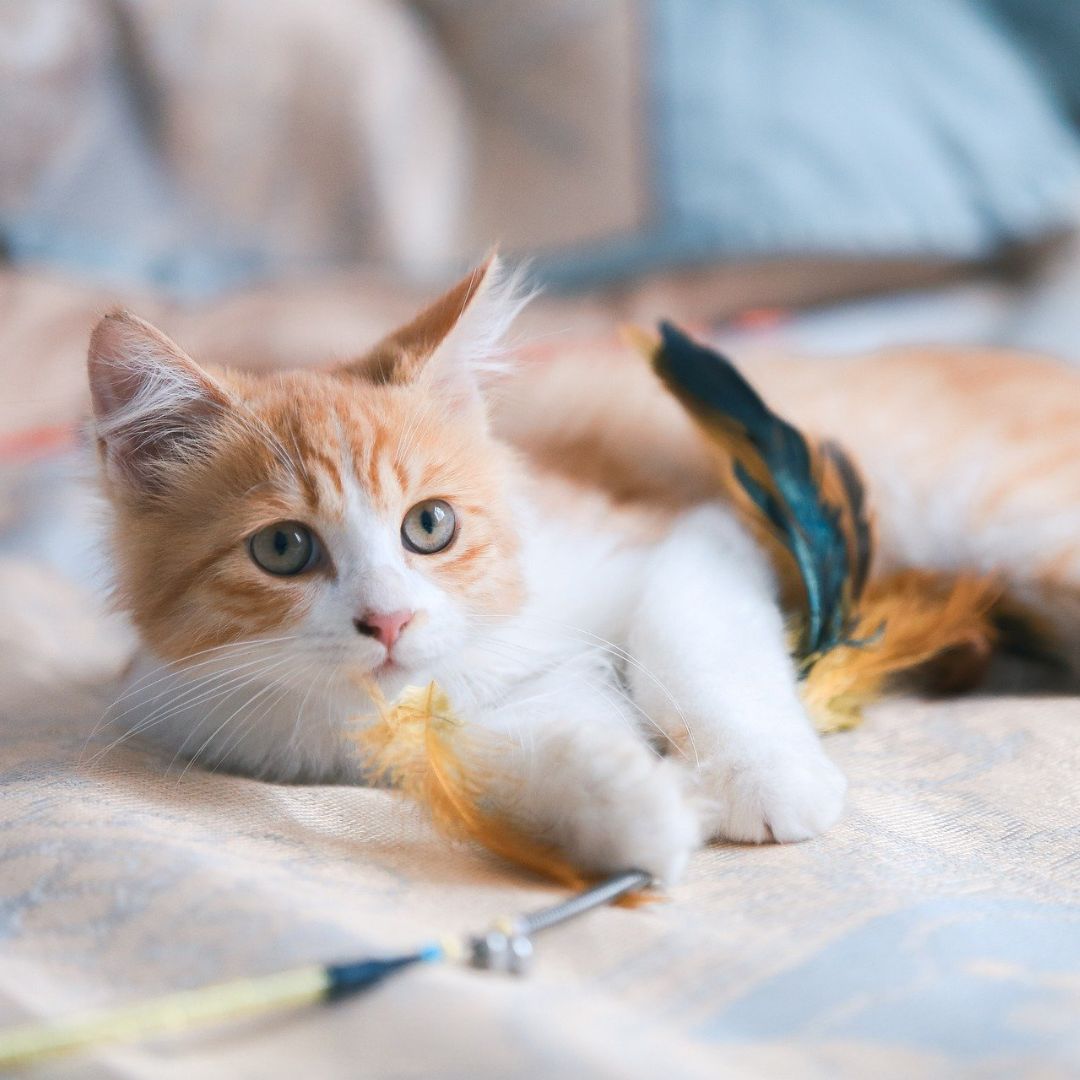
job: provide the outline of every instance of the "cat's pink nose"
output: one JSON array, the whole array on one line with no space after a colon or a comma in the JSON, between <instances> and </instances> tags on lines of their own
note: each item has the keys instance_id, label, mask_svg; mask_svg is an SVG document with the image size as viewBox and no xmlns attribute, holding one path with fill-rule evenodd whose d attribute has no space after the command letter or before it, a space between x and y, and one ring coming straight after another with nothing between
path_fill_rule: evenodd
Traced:
<instances>
[{"instance_id":1,"label":"cat's pink nose","mask_svg":"<svg viewBox=\"0 0 1080 1080\"><path fill-rule=\"evenodd\" d=\"M359 634L377 639L388 651L392 648L405 628L413 617L414 611L402 610L389 613L367 612L353 622Z\"/></svg>"}]
</instances>

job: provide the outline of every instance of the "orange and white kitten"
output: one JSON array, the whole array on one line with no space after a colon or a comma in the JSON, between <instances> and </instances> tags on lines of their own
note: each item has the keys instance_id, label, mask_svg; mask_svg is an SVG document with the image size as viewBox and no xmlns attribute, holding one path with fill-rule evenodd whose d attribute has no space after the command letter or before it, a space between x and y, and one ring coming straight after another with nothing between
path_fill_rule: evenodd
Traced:
<instances>
[{"instance_id":1,"label":"orange and white kitten","mask_svg":"<svg viewBox=\"0 0 1080 1080\"><path fill-rule=\"evenodd\" d=\"M706 838L801 840L827 829L841 814L846 782L824 753L801 706L770 566L729 510L708 497L675 512L661 501L632 503L542 468L492 433L485 385L520 299L493 259L364 357L333 370L256 375L202 368L154 328L125 313L105 317L91 337L89 373L119 599L141 633L144 654L114 718L161 741L179 756L276 780L363 782L364 766L344 732L372 707L356 676L372 676L391 699L406 685L438 681L467 720L507 734L501 795L508 813L593 871L640 866L668 883L678 878L691 851Z\"/></svg>"}]
</instances>

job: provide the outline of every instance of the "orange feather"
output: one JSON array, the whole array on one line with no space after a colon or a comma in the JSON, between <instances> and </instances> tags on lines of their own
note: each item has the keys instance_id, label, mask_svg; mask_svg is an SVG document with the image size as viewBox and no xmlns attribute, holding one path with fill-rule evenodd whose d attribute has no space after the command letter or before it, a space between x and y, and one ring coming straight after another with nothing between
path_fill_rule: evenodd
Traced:
<instances>
[{"instance_id":1,"label":"orange feather","mask_svg":"<svg viewBox=\"0 0 1080 1080\"><path fill-rule=\"evenodd\" d=\"M366 680L364 685L378 708L379 719L355 733L354 738L368 768L384 783L401 791L423 809L439 832L451 838L472 840L499 857L523 866L568 888L581 889L590 881L555 848L532 839L510 821L489 808L496 772L492 764L497 736L466 725L454 714L447 696L434 682L423 688L408 687L394 704L388 704L376 685Z\"/></svg>"},{"instance_id":2,"label":"orange feather","mask_svg":"<svg viewBox=\"0 0 1080 1080\"><path fill-rule=\"evenodd\" d=\"M905 570L870 582L856 611L853 636L859 644L841 644L820 657L807 674L802 687L804 702L820 732L849 728L859 723L862 708L906 678L938 691L959 691L976 685L984 673L998 637L993 615L1003 590L995 580L971 575L953 576L920 570Z\"/></svg>"}]
</instances>

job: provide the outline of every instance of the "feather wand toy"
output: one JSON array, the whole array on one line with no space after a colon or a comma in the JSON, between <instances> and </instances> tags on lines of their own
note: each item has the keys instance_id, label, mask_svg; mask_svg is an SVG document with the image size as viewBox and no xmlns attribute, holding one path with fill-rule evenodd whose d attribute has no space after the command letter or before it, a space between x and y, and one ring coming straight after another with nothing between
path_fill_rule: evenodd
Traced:
<instances>
[{"instance_id":1,"label":"feather wand toy","mask_svg":"<svg viewBox=\"0 0 1080 1080\"><path fill-rule=\"evenodd\" d=\"M157 999L65 1019L0 1031L0 1069L28 1065L101 1045L182 1033L201 1026L308 1005L338 1001L372 989L388 977L417 965L456 960L475 968L525 974L533 954L533 936L648 887L651 877L643 871L630 870L613 876L558 903L530 913L496 920L489 929L476 935L433 942L404 955L327 965L314 964L260 977L246 978L168 995Z\"/></svg>"},{"instance_id":2,"label":"feather wand toy","mask_svg":"<svg viewBox=\"0 0 1080 1080\"><path fill-rule=\"evenodd\" d=\"M0 1032L0 1067L25 1064L99 1045L183 1032L203 1025L295 1007L344 999L372 989L388 977L420 964L457 960L473 967L524 974L533 953L532 937L606 903L634 906L644 900L652 878L643 871L629 870L592 884L555 850L541 844L483 806L488 780L479 733L466 730L438 684L406 688L394 703L387 703L375 683L361 680L378 711L374 723L361 724L353 737L370 775L418 803L442 834L470 839L503 858L579 891L554 905L526 915L499 919L483 934L429 943L408 954L328 965L313 964L261 977L247 978L170 995L143 1003Z\"/></svg>"}]
</instances>

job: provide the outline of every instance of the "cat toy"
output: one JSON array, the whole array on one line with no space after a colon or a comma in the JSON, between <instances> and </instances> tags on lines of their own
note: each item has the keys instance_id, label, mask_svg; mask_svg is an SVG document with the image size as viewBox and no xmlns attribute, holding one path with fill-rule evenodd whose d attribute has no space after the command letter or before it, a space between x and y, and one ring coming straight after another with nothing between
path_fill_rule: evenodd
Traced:
<instances>
[{"instance_id":1,"label":"cat toy","mask_svg":"<svg viewBox=\"0 0 1080 1080\"><path fill-rule=\"evenodd\" d=\"M314 1004L336 1002L370 990L390 976L419 965L453 961L477 969L520 975L527 973L534 952L533 937L648 887L651 876L644 871L628 870L585 889L556 904L518 916L499 919L480 934L431 942L407 954L327 965L312 964L260 977L242 979L168 995L154 1000L47 1023L29 1025L0 1032L0 1068L23 1066L100 1045L182 1033L200 1026Z\"/></svg>"},{"instance_id":2,"label":"cat toy","mask_svg":"<svg viewBox=\"0 0 1080 1080\"><path fill-rule=\"evenodd\" d=\"M393 788L422 807L437 830L448 837L470 839L498 856L578 891L559 903L520 916L498 919L481 934L432 942L406 954L326 965L312 964L261 977L242 979L169 995L148 1002L0 1032L0 1068L31 1063L99 1045L180 1033L204 1025L350 997L371 989L390 976L419 965L447 962L519 975L527 973L533 953L533 937L607 903L635 906L649 898L650 874L632 869L593 883L555 849L534 840L483 805L491 774L483 762L495 747L468 728L452 710L447 696L435 682L425 687L407 687L393 704L386 702L373 682L362 680L378 711L352 734L372 781Z\"/></svg>"}]
</instances>

